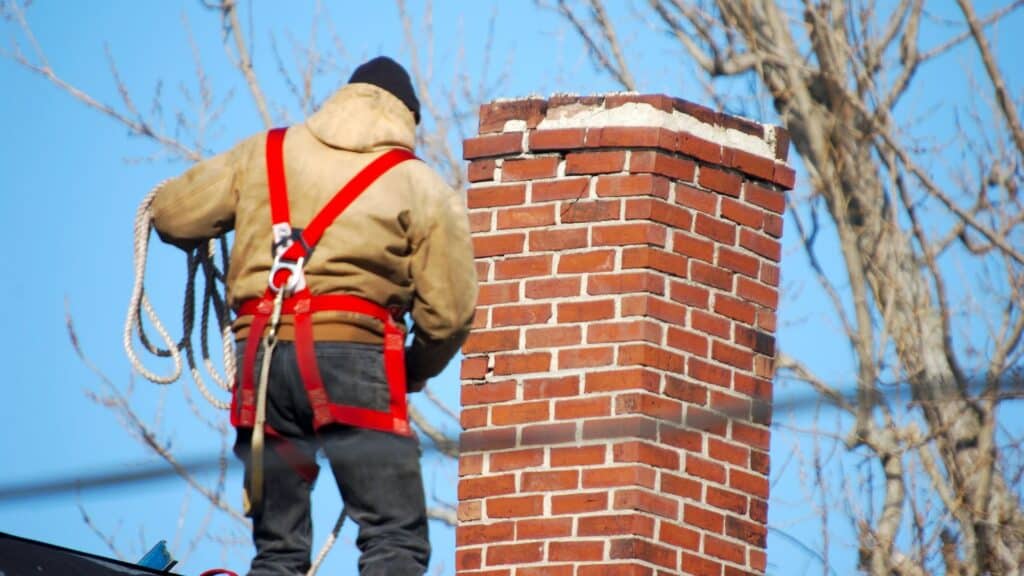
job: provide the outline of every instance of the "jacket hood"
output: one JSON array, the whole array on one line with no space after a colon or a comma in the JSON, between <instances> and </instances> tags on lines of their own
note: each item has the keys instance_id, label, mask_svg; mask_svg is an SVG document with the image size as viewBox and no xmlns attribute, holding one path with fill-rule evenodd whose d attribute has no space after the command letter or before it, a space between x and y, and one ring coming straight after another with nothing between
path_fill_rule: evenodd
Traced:
<instances>
[{"instance_id":1,"label":"jacket hood","mask_svg":"<svg viewBox=\"0 0 1024 576\"><path fill-rule=\"evenodd\" d=\"M394 95L374 85L363 83L351 83L338 90L314 113L306 121L307 127L318 140L332 147L355 152L369 152L385 148L401 147L412 150L414 146L416 125L413 113Z\"/></svg>"}]
</instances>

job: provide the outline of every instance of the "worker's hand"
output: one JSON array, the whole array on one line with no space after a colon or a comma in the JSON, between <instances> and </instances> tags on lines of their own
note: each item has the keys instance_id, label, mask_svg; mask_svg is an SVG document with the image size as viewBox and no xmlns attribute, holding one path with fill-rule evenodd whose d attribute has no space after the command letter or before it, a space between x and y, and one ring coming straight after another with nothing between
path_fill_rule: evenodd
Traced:
<instances>
[{"instance_id":1,"label":"worker's hand","mask_svg":"<svg viewBox=\"0 0 1024 576\"><path fill-rule=\"evenodd\" d=\"M411 380L407 382L407 392L412 393L416 393L421 391L425 388L427 384L427 380L423 380L413 381Z\"/></svg>"}]
</instances>

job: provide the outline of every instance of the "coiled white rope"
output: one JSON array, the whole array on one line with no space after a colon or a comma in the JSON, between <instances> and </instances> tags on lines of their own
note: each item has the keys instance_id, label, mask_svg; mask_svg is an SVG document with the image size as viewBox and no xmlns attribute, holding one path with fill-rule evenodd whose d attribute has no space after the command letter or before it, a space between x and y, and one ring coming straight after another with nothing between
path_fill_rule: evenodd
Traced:
<instances>
[{"instance_id":1,"label":"coiled white rope","mask_svg":"<svg viewBox=\"0 0 1024 576\"><path fill-rule=\"evenodd\" d=\"M153 198L167 180L156 186L141 202L137 211L134 226L134 282L123 331L123 345L133 369L149 381L163 385L175 382L181 375L185 361L202 396L216 408L227 410L231 403L218 399L210 390L196 361L192 338L194 328L196 277L199 271L203 270L204 290L200 323L200 336L202 363L208 375L221 389L230 392L235 378L235 358L229 311L222 293L228 261L225 238L211 239L202 246L188 253L188 269L183 310L183 338L176 343L153 308L145 292L144 283L149 241L152 226L150 208ZM172 358L173 366L169 374L162 375L148 369L139 357L133 344L133 337L136 333L143 347L153 355ZM224 374L220 374L210 358L208 336L211 309L217 320L222 342ZM147 336L142 323L143 311L164 344L164 348L156 347ZM221 242L222 268L218 269L215 263L218 242Z\"/></svg>"}]
</instances>

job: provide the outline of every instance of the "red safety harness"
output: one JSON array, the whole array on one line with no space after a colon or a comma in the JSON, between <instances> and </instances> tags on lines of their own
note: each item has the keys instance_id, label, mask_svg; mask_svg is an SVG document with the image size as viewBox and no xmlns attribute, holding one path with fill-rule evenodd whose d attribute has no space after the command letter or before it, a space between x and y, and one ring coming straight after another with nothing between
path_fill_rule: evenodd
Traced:
<instances>
[{"instance_id":1,"label":"red safety harness","mask_svg":"<svg viewBox=\"0 0 1024 576\"><path fill-rule=\"evenodd\" d=\"M399 163L416 158L411 152L403 149L392 149L375 159L342 188L310 222L304 230L291 228L283 155L283 145L286 129L275 129L268 132L266 154L274 245L274 259L266 292L261 298L245 301L237 309L238 315L252 315L241 370L241 383L232 400L231 421L235 427L252 428L256 422L256 395L254 375L257 352L264 331L270 326L272 334L281 314L293 315L295 346L298 368L312 408L315 430L333 422L408 436L412 434L407 418L404 335L398 324L402 310L383 306L358 296L339 294L313 295L304 281L303 268L327 227L380 176ZM362 407L335 404L329 400L319 371L314 347L312 314L323 311L341 311L366 315L381 321L384 326L384 365L390 392L390 410L385 412Z\"/></svg>"}]
</instances>

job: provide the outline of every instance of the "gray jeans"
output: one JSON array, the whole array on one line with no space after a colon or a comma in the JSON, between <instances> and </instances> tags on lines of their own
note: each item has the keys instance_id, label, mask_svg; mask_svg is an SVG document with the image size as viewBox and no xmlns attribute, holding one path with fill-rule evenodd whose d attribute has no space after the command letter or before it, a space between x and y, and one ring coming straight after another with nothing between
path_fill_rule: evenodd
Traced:
<instances>
[{"instance_id":1,"label":"gray jeans","mask_svg":"<svg viewBox=\"0 0 1024 576\"><path fill-rule=\"evenodd\" d=\"M304 575L309 568L312 543L310 494L314 481L299 474L282 454L300 454L313 463L318 449L323 448L345 504L346 513L360 526L356 543L361 552L359 566L361 576L421 576L426 570L430 555L425 501L419 461L420 451L416 438L340 425L327 426L316 432L312 427L312 411L296 365L294 343L279 342L272 358L267 397L267 422L282 438L269 438L264 454L264 495L260 507L252 511L253 537L257 553L252 562L250 576ZM332 402L387 411L389 402L389 392L383 366L383 351L380 345L325 342L315 344L322 380ZM246 466L245 485L249 485L251 429L239 429L234 451ZM262 361L262 350L256 360L256 370ZM244 342L240 342L237 350L244 351Z\"/></svg>"}]
</instances>

